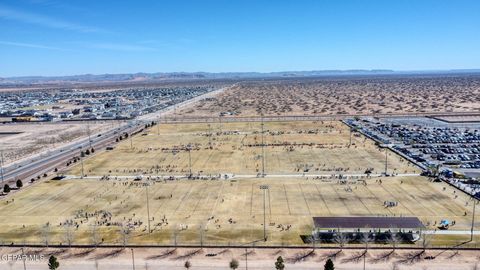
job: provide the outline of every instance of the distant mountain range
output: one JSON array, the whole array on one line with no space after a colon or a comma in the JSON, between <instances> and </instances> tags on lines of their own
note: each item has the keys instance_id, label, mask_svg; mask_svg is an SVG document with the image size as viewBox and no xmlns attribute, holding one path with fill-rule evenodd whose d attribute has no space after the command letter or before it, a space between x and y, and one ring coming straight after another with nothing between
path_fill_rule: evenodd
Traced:
<instances>
[{"instance_id":1,"label":"distant mountain range","mask_svg":"<svg viewBox=\"0 0 480 270\"><path fill-rule=\"evenodd\" d=\"M451 74L480 73L480 69L444 70L410 71L398 71L382 69L374 70L362 70L330 70L308 71L295 71L273 72L264 73L260 72L228 72L220 73L198 72L182 72L160 73L142 73L120 74L104 74L96 75L90 74L66 76L29 76L0 78L0 85L24 85L47 84L65 84L88 83L128 82L143 82L154 81L177 80L212 79L225 79L264 78L305 77L330 76L355 75L373 75L416 74Z\"/></svg>"}]
</instances>

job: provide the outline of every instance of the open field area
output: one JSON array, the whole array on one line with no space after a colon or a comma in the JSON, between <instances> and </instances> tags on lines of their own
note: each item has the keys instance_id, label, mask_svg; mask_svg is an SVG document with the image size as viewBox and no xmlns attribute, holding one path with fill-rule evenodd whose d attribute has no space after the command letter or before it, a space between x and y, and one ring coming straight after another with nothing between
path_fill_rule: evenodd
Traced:
<instances>
[{"instance_id":1,"label":"open field area","mask_svg":"<svg viewBox=\"0 0 480 270\"><path fill-rule=\"evenodd\" d=\"M434 183L421 176L409 177L372 178L362 181L317 180L302 178L249 178L225 180L186 180L152 181L75 179L58 181L50 180L31 186L0 201L0 238L3 243L36 243L65 244L72 243L91 244L95 243L120 245L124 243L137 244L246 244L263 238L263 208L264 192L259 189L260 185L269 185L269 190L265 194L265 202L268 242L261 240L257 245L303 245L301 235L311 234L313 216L416 216L430 229L434 230L442 218L456 221L451 230L470 230L471 204L470 198L444 183ZM469 239L469 234L461 236L455 235L438 235L428 238L433 245L453 245ZM384 207L384 201L398 201L398 207ZM150 214L152 234L148 234L148 214ZM480 214L476 220L477 229L480 224ZM149 200L149 213L147 206L147 192Z\"/></svg>"},{"instance_id":2,"label":"open field area","mask_svg":"<svg viewBox=\"0 0 480 270\"><path fill-rule=\"evenodd\" d=\"M115 150L101 153L84 161L84 171L86 175L114 175L118 176L143 174L152 176L185 175L189 173L189 162L191 158L192 173L201 175L218 174L256 175L262 172L262 131L261 123L251 123L193 124L169 124L156 126L143 133L122 141L116 146ZM384 173L385 163L385 150L377 148L374 142L359 134L352 134L352 145L350 145L350 129L339 121L300 122L265 122L264 129L265 174L301 174L312 175L351 174L364 174L368 168L374 174ZM420 173L419 169L395 154L388 152L388 173ZM66 174L80 175L82 166L78 165Z\"/></svg>"},{"instance_id":3,"label":"open field area","mask_svg":"<svg viewBox=\"0 0 480 270\"><path fill-rule=\"evenodd\" d=\"M88 136L88 129L86 123L79 122L75 123L29 123L7 124L0 125L0 133L12 133L9 135L0 135L1 140L0 145L4 155L4 162L7 163L27 157L30 155L60 146L76 139ZM90 131L92 135L102 131L104 129L111 126L114 123L100 122L93 122L89 124Z\"/></svg>"},{"instance_id":4,"label":"open field area","mask_svg":"<svg viewBox=\"0 0 480 270\"><path fill-rule=\"evenodd\" d=\"M198 269L209 270L213 269L226 270L231 259L236 259L239 263L239 269L245 269L246 262L249 269L264 270L274 269L274 262L278 256L282 256L285 261L286 269L305 270L322 269L325 262L329 257L333 258L337 270L358 270L363 269L363 259L359 257L363 250L342 250L316 249L313 253L311 249L248 249L246 253L245 249L225 248L205 248L201 249L183 248L135 248L134 252L136 269L144 270L153 269L164 270L179 269L185 269L184 265L187 260L191 262L192 269ZM378 270L396 269L403 270L471 270L480 259L478 251L445 251L429 250L418 260L410 260L413 256L422 251L398 250L391 255L391 250L369 250L366 259L367 269ZM85 248L59 249L53 248L25 248L25 255L43 255L44 259L26 262L27 269L34 270L46 270L48 257L51 253L60 259L60 269L71 270L89 270L93 269L106 270L132 270L132 261L131 250L127 249L98 248L100 249ZM0 261L2 269L23 270L23 262L19 261ZM11 255L21 255L21 250L17 248L0 248L0 256ZM434 256L435 260L424 260L424 256ZM207 254L214 254L217 256L207 256ZM246 254L248 261L244 260ZM331 257L336 254L335 258Z\"/></svg>"},{"instance_id":5,"label":"open field area","mask_svg":"<svg viewBox=\"0 0 480 270\"><path fill-rule=\"evenodd\" d=\"M389 76L384 77L366 77L338 78L266 80L260 81L240 82L236 86L214 98L210 98L177 112L177 116L195 117L200 116L218 116L223 113L227 115L252 116L258 116L262 113L268 116L351 114L371 114L439 112L478 112L480 108L480 77L476 76L416 77Z\"/></svg>"}]
</instances>

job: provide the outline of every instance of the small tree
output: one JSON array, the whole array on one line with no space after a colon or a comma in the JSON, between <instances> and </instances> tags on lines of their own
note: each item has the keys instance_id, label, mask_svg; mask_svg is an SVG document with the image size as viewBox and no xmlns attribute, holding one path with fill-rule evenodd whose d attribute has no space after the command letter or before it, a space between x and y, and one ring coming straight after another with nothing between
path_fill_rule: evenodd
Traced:
<instances>
[{"instance_id":1,"label":"small tree","mask_svg":"<svg viewBox=\"0 0 480 270\"><path fill-rule=\"evenodd\" d=\"M233 269L234 270L238 268L239 267L239 263L236 259L232 259L229 264L230 269Z\"/></svg>"},{"instance_id":2,"label":"small tree","mask_svg":"<svg viewBox=\"0 0 480 270\"><path fill-rule=\"evenodd\" d=\"M94 153L95 151L96 150L92 147L90 151L92 152L90 153Z\"/></svg>"},{"instance_id":3,"label":"small tree","mask_svg":"<svg viewBox=\"0 0 480 270\"><path fill-rule=\"evenodd\" d=\"M4 193L9 193L11 190L9 185L7 184L5 184L3 190Z\"/></svg>"},{"instance_id":4,"label":"small tree","mask_svg":"<svg viewBox=\"0 0 480 270\"><path fill-rule=\"evenodd\" d=\"M187 260L184 265L185 268L188 269L191 267L191 263Z\"/></svg>"},{"instance_id":5,"label":"small tree","mask_svg":"<svg viewBox=\"0 0 480 270\"><path fill-rule=\"evenodd\" d=\"M277 270L281 270L285 269L284 261L282 257L280 256L279 256L276 261L275 263L275 267Z\"/></svg>"},{"instance_id":6,"label":"small tree","mask_svg":"<svg viewBox=\"0 0 480 270\"><path fill-rule=\"evenodd\" d=\"M16 187L19 188L23 187L23 183L19 178L16 182Z\"/></svg>"},{"instance_id":7,"label":"small tree","mask_svg":"<svg viewBox=\"0 0 480 270\"><path fill-rule=\"evenodd\" d=\"M325 264L324 266L324 270L333 270L335 269L333 261L330 259L328 259Z\"/></svg>"},{"instance_id":8,"label":"small tree","mask_svg":"<svg viewBox=\"0 0 480 270\"><path fill-rule=\"evenodd\" d=\"M85 152L86 155L90 155L90 150L88 148Z\"/></svg>"},{"instance_id":9,"label":"small tree","mask_svg":"<svg viewBox=\"0 0 480 270\"><path fill-rule=\"evenodd\" d=\"M59 265L60 265L56 257L52 255L49 259L48 266L50 270L54 270L58 269Z\"/></svg>"}]
</instances>

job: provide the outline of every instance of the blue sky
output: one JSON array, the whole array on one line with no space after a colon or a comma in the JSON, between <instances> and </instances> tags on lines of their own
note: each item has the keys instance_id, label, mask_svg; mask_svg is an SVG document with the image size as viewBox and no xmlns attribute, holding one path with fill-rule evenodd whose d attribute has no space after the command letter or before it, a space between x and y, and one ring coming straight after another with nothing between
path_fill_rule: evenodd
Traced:
<instances>
[{"instance_id":1,"label":"blue sky","mask_svg":"<svg viewBox=\"0 0 480 270\"><path fill-rule=\"evenodd\" d=\"M273 71L338 69L384 69L407 70L457 69L480 68L480 0L432 1L413 0L377 1L360 0L264 1L235 0L147 1L123 1L1 0L0 5L0 76L95 74L110 73L196 71L219 72L252 71L266 72Z\"/></svg>"}]
</instances>

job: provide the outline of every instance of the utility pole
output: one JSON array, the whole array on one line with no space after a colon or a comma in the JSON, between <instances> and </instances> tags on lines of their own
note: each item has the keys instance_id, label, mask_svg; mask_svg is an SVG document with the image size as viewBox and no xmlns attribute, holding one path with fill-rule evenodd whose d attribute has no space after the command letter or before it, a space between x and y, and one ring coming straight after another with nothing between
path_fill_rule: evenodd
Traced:
<instances>
[{"instance_id":1,"label":"utility pole","mask_svg":"<svg viewBox=\"0 0 480 270\"><path fill-rule=\"evenodd\" d=\"M192 163L191 158L191 150L189 147L188 151L189 157L189 174L192 175L192 165L191 161Z\"/></svg>"},{"instance_id":2,"label":"utility pole","mask_svg":"<svg viewBox=\"0 0 480 270\"><path fill-rule=\"evenodd\" d=\"M263 231L264 237L264 241L267 241L266 230L266 192L269 188L269 186L267 185L262 185L261 184L260 189L263 190L263 210L264 220L263 224L264 229Z\"/></svg>"},{"instance_id":3,"label":"utility pole","mask_svg":"<svg viewBox=\"0 0 480 270\"><path fill-rule=\"evenodd\" d=\"M24 248L21 248L22 253L23 265L23 269L26 270L26 257L24 252Z\"/></svg>"},{"instance_id":4,"label":"utility pole","mask_svg":"<svg viewBox=\"0 0 480 270\"><path fill-rule=\"evenodd\" d=\"M477 201L476 198L473 198L473 211L472 216L471 233L471 237L470 241L473 241L474 233L475 216L476 206Z\"/></svg>"},{"instance_id":5,"label":"utility pole","mask_svg":"<svg viewBox=\"0 0 480 270\"><path fill-rule=\"evenodd\" d=\"M3 151L0 152L1 157L0 164L0 170L2 184L4 181L4 167L3 169L4 162Z\"/></svg>"},{"instance_id":6,"label":"utility pole","mask_svg":"<svg viewBox=\"0 0 480 270\"><path fill-rule=\"evenodd\" d=\"M212 125L208 124L209 134L208 133L209 141L209 147L211 147L212 143L211 145L211 141L212 137L211 139L212 135L211 126Z\"/></svg>"},{"instance_id":7,"label":"utility pole","mask_svg":"<svg viewBox=\"0 0 480 270\"><path fill-rule=\"evenodd\" d=\"M128 137L130 137L130 141L131 149L133 149L133 145L132 136L133 136L131 132L131 135Z\"/></svg>"},{"instance_id":8,"label":"utility pole","mask_svg":"<svg viewBox=\"0 0 480 270\"><path fill-rule=\"evenodd\" d=\"M387 176L387 172L388 160L388 148L385 148L385 176Z\"/></svg>"},{"instance_id":9,"label":"utility pole","mask_svg":"<svg viewBox=\"0 0 480 270\"><path fill-rule=\"evenodd\" d=\"M147 210L148 226L148 232L151 233L150 221L150 217L149 202L149 198L148 189L149 183L147 183L145 187L146 187L146 194L147 206Z\"/></svg>"},{"instance_id":10,"label":"utility pole","mask_svg":"<svg viewBox=\"0 0 480 270\"><path fill-rule=\"evenodd\" d=\"M159 137L160 133L159 130L160 120L160 116L156 119L158 119L157 122L157 134Z\"/></svg>"},{"instance_id":11,"label":"utility pole","mask_svg":"<svg viewBox=\"0 0 480 270\"><path fill-rule=\"evenodd\" d=\"M84 171L83 156L84 156L82 148L80 148L81 150L80 154L81 168L81 177L83 180L84 176Z\"/></svg>"},{"instance_id":12,"label":"utility pole","mask_svg":"<svg viewBox=\"0 0 480 270\"><path fill-rule=\"evenodd\" d=\"M248 270L248 251L246 247L245 250L245 269Z\"/></svg>"},{"instance_id":13,"label":"utility pole","mask_svg":"<svg viewBox=\"0 0 480 270\"><path fill-rule=\"evenodd\" d=\"M262 177L265 177L265 160L264 137L264 124L263 113L261 116L261 135L262 153Z\"/></svg>"},{"instance_id":14,"label":"utility pole","mask_svg":"<svg viewBox=\"0 0 480 270\"><path fill-rule=\"evenodd\" d=\"M87 129L89 141L90 150L92 147L91 134L89 122L87 120Z\"/></svg>"},{"instance_id":15,"label":"utility pole","mask_svg":"<svg viewBox=\"0 0 480 270\"><path fill-rule=\"evenodd\" d=\"M352 136L353 130L354 129L350 128L350 136L349 147L351 147L352 143Z\"/></svg>"},{"instance_id":16,"label":"utility pole","mask_svg":"<svg viewBox=\"0 0 480 270\"><path fill-rule=\"evenodd\" d=\"M132 260L132 269L135 270L135 263L134 256L134 252L133 248L131 248Z\"/></svg>"}]
</instances>

